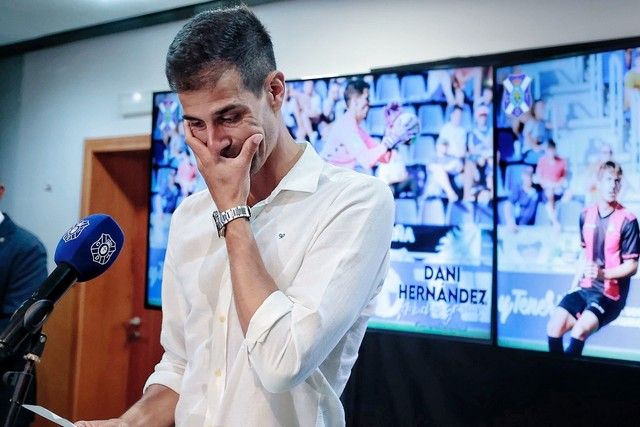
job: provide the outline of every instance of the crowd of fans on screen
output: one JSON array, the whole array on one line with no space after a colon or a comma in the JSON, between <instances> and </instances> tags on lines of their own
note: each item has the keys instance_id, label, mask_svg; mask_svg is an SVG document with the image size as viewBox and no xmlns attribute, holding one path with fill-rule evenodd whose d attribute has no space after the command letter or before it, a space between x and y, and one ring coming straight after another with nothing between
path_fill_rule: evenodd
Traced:
<instances>
[{"instance_id":1,"label":"crowd of fans on screen","mask_svg":"<svg viewBox=\"0 0 640 427\"><path fill-rule=\"evenodd\" d=\"M415 114L419 122L419 132L409 141L394 147L391 151L398 156L404 173L380 174L387 168L384 156L370 169L355 162L351 167L362 172L375 174L384 178L394 191L399 216L406 223L446 224L462 221L477 221L476 206L483 206L487 223L492 221L489 206L492 199L494 170L492 122L493 112L493 94L481 67L451 70L437 70L422 74L367 76L359 79L365 80L368 92L368 112L359 124L362 144L371 145L367 137L383 141L390 125L387 119L389 110L399 104L403 110ZM356 78L337 78L322 80L311 80L290 83L287 88L287 101L283 109L285 121L291 133L298 142L309 141L319 153L327 153L327 140L333 141L332 131L341 126L335 123L352 108L350 85ZM452 217L449 212L453 204L463 208L464 215ZM414 204L398 201L411 199ZM407 207L415 212L407 215ZM330 163L332 158L324 156Z\"/></svg>"}]
</instances>

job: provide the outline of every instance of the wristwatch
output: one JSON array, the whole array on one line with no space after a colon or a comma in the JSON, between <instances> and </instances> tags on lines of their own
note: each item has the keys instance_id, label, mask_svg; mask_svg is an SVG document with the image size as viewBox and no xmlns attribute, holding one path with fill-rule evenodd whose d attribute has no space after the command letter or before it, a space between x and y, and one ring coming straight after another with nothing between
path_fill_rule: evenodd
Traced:
<instances>
[{"instance_id":1,"label":"wristwatch","mask_svg":"<svg viewBox=\"0 0 640 427\"><path fill-rule=\"evenodd\" d=\"M249 219L251 216L250 208L246 205L241 205L221 212L217 211L217 210L213 212L213 219L216 226L219 237L224 237L225 233L226 225L230 222L238 218L245 218Z\"/></svg>"}]
</instances>

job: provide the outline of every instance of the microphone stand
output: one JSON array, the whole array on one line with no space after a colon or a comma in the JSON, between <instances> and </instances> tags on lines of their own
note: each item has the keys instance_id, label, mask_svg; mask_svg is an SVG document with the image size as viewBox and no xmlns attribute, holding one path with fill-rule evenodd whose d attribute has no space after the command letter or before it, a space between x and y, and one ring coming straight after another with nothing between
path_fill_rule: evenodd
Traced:
<instances>
[{"instance_id":1,"label":"microphone stand","mask_svg":"<svg viewBox=\"0 0 640 427\"><path fill-rule=\"evenodd\" d=\"M24 356L26 362L22 372L14 371L9 371L4 374L3 379L6 385L15 387L10 401L11 403L7 418L3 427L14 427L20 410L25 399L33 378L33 371L36 364L39 363L48 337L39 330L32 335L30 343Z\"/></svg>"},{"instance_id":2,"label":"microphone stand","mask_svg":"<svg viewBox=\"0 0 640 427\"><path fill-rule=\"evenodd\" d=\"M0 356L7 357L25 352L23 357L26 361L22 372L14 371L7 372L3 376L4 383L9 386L14 386L14 392L10 401L10 409L4 427L13 427L32 381L34 368L41 358L47 338L42 332L42 326L54 307L53 301L45 298L37 299L37 291L33 296L24 302L13 315L8 326L0 334ZM67 270L63 270L62 274L70 274ZM54 272L58 271L57 267Z\"/></svg>"}]
</instances>

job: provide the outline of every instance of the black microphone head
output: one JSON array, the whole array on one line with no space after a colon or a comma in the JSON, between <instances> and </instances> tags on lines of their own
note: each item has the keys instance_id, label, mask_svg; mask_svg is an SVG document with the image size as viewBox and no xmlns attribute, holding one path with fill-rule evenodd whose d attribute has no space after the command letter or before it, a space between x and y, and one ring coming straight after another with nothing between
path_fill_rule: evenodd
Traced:
<instances>
[{"instance_id":1,"label":"black microphone head","mask_svg":"<svg viewBox=\"0 0 640 427\"><path fill-rule=\"evenodd\" d=\"M88 281L98 276L107 270L113 263L119 254L124 244L124 233L114 219L105 214L93 214L79 221L64 234L56 249L54 258L57 265L64 263L72 267L78 274L78 281Z\"/></svg>"}]
</instances>

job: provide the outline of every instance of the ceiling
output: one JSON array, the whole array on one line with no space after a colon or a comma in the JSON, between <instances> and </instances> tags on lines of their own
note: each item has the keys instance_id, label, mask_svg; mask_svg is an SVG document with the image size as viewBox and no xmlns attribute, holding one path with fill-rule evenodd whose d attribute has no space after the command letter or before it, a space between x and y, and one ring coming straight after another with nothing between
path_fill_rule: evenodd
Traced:
<instances>
[{"instance_id":1,"label":"ceiling","mask_svg":"<svg viewBox=\"0 0 640 427\"><path fill-rule=\"evenodd\" d=\"M202 3L213 3L209 1L179 0L0 0L0 47L22 43L56 34L80 29L169 10Z\"/></svg>"}]
</instances>

